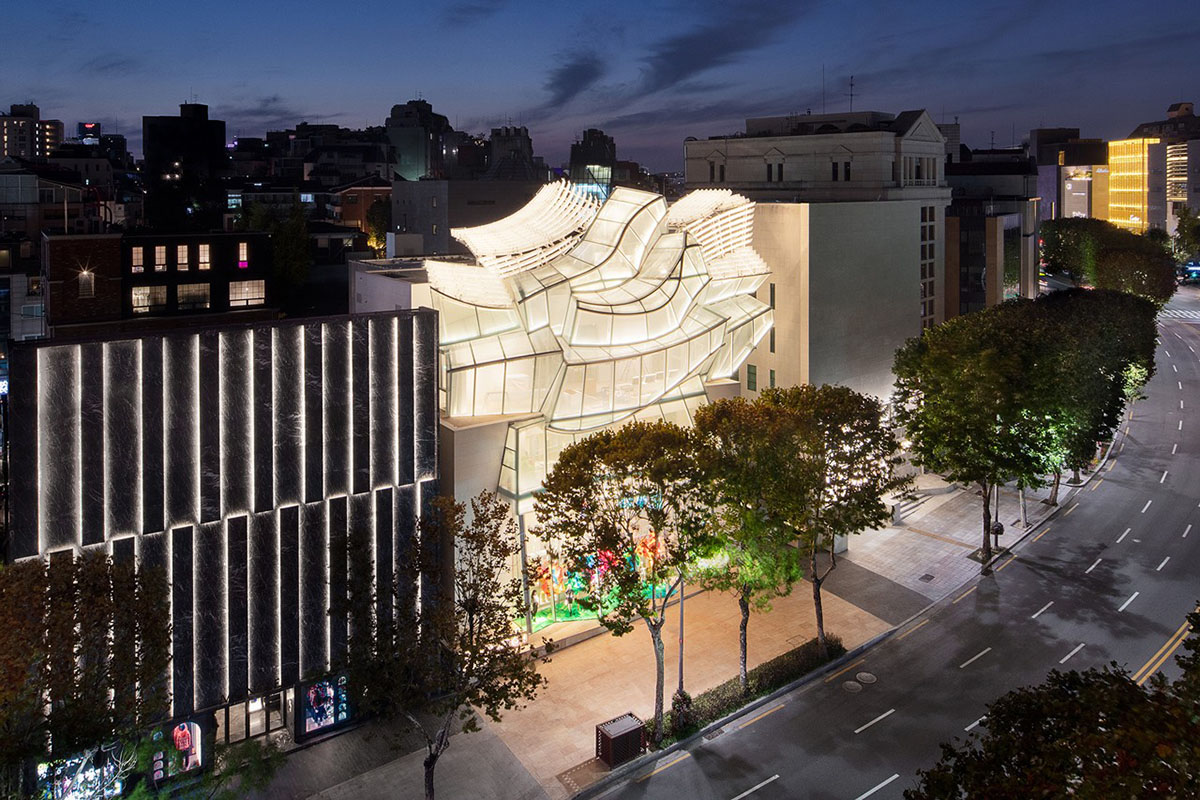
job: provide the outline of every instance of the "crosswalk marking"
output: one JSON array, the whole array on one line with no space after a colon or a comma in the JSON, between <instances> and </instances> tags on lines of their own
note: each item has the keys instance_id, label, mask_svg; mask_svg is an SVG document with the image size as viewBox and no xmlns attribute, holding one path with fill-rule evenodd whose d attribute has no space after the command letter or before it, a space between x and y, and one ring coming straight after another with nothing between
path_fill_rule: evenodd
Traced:
<instances>
[{"instance_id":1,"label":"crosswalk marking","mask_svg":"<svg viewBox=\"0 0 1200 800\"><path fill-rule=\"evenodd\" d=\"M1200 320L1200 310L1166 308L1160 312L1160 316L1178 319L1191 319Z\"/></svg>"}]
</instances>

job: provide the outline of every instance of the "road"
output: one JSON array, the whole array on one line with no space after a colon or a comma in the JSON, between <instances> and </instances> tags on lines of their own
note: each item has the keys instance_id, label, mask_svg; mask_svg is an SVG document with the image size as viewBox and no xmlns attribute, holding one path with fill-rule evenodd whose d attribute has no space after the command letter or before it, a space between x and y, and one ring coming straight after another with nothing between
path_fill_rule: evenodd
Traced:
<instances>
[{"instance_id":1,"label":"road","mask_svg":"<svg viewBox=\"0 0 1200 800\"><path fill-rule=\"evenodd\" d=\"M1200 425L1200 289L1183 288L1161 318L1156 374L1142 399L1131 407L1113 456L1086 488L998 564L994 574L969 583L852 663L844 673L810 684L726 726L717 737L672 754L599 796L629 798L712 798L716 800L769 800L774 797L852 800L896 798L915 783L915 772L939 759L938 743L962 736L978 723L986 704L1012 688L1041 682L1052 668L1083 669L1117 661L1139 677L1161 669L1170 678L1179 672L1172 659L1186 619L1200 594ZM863 671L878 678L854 694L843 683Z\"/></svg>"}]
</instances>

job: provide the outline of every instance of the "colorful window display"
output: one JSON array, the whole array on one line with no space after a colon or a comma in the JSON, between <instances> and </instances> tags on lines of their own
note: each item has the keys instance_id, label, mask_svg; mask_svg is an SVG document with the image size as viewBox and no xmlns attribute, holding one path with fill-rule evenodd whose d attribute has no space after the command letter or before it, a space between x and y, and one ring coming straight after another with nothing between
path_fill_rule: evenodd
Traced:
<instances>
[{"instance_id":1,"label":"colorful window display","mask_svg":"<svg viewBox=\"0 0 1200 800\"><path fill-rule=\"evenodd\" d=\"M347 683L347 677L343 673L300 684L295 693L299 704L299 712L296 716L296 738L299 739L339 727L353 720Z\"/></svg>"},{"instance_id":2,"label":"colorful window display","mask_svg":"<svg viewBox=\"0 0 1200 800\"><path fill-rule=\"evenodd\" d=\"M38 797L42 800L106 800L122 795L127 777L136 763L136 754L133 748L127 747L120 743L113 743L57 763L37 765Z\"/></svg>"},{"instance_id":3,"label":"colorful window display","mask_svg":"<svg viewBox=\"0 0 1200 800\"><path fill-rule=\"evenodd\" d=\"M162 730L156 730L152 736L155 747L151 759L151 779L156 783L169 778L198 770L204 766L204 738L202 728L194 721L182 721Z\"/></svg>"}]
</instances>

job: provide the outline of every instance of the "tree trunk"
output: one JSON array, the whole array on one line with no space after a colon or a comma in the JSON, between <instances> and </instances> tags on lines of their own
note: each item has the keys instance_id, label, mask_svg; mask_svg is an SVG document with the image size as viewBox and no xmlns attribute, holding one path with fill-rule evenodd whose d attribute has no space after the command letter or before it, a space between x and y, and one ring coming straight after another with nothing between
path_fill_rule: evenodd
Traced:
<instances>
[{"instance_id":1,"label":"tree trunk","mask_svg":"<svg viewBox=\"0 0 1200 800\"><path fill-rule=\"evenodd\" d=\"M747 631L750 614L749 593L749 585L743 585L738 601L741 614L739 639L740 651L739 679L743 696L748 694L748 682L747 659L748 654L747 641Z\"/></svg>"},{"instance_id":2,"label":"tree trunk","mask_svg":"<svg viewBox=\"0 0 1200 800\"><path fill-rule=\"evenodd\" d=\"M1073 469L1073 473L1072 482L1076 484L1081 483L1081 479L1080 470L1078 466L1074 466Z\"/></svg>"},{"instance_id":3,"label":"tree trunk","mask_svg":"<svg viewBox=\"0 0 1200 800\"><path fill-rule=\"evenodd\" d=\"M1022 527L1027 528L1029 527L1027 512L1027 505L1025 491L1024 487L1021 487L1020 492L1020 511Z\"/></svg>"},{"instance_id":4,"label":"tree trunk","mask_svg":"<svg viewBox=\"0 0 1200 800\"><path fill-rule=\"evenodd\" d=\"M1050 505L1055 507L1058 503L1058 496L1061 477L1061 471L1057 469L1054 473L1054 479L1052 483L1052 490L1046 502Z\"/></svg>"},{"instance_id":5,"label":"tree trunk","mask_svg":"<svg viewBox=\"0 0 1200 800\"><path fill-rule=\"evenodd\" d=\"M817 548L815 542L810 552L810 565L814 607L817 630L818 647L822 658L828 660L829 654L825 634L823 619L823 613L821 593L821 584L824 580L818 575L816 558Z\"/></svg>"},{"instance_id":6,"label":"tree trunk","mask_svg":"<svg viewBox=\"0 0 1200 800\"><path fill-rule=\"evenodd\" d=\"M991 488L987 481L980 481L980 486L982 490L983 503L982 507L983 541L981 552L982 572L986 573L992 556L991 537Z\"/></svg>"},{"instance_id":7,"label":"tree trunk","mask_svg":"<svg viewBox=\"0 0 1200 800\"><path fill-rule=\"evenodd\" d=\"M424 774L425 794L426 800L435 800L434 781L434 770L439 756L432 754L428 754L424 760Z\"/></svg>"},{"instance_id":8,"label":"tree trunk","mask_svg":"<svg viewBox=\"0 0 1200 800\"><path fill-rule=\"evenodd\" d=\"M655 624L647 620L647 626L651 636L655 654L656 666L655 715L655 724L653 744L657 747L661 742L663 737L664 709L664 647L661 634L661 622Z\"/></svg>"},{"instance_id":9,"label":"tree trunk","mask_svg":"<svg viewBox=\"0 0 1200 800\"><path fill-rule=\"evenodd\" d=\"M680 597L679 606L678 665L678 685L677 690L679 694L684 694L684 613L685 587L681 571L680 575L679 590Z\"/></svg>"}]
</instances>

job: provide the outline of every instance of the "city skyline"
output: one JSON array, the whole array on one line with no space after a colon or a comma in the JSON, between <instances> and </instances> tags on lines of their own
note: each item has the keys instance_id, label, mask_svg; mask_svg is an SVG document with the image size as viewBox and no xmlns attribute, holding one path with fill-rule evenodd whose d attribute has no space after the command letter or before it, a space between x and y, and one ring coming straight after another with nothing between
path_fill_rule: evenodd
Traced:
<instances>
[{"instance_id":1,"label":"city skyline","mask_svg":"<svg viewBox=\"0 0 1200 800\"><path fill-rule=\"evenodd\" d=\"M141 116L176 113L179 102L199 101L227 123L227 136L258 136L305 121L334 123L352 128L382 124L392 105L423 96L458 129L477 133L505 123L528 126L538 154L555 166L566 161L569 146L585 128L599 127L617 139L619 157L639 161L653 171L681 169L683 139L739 132L747 116L848 110L850 75L854 75L854 108L889 112L925 107L937 122L960 120L963 142L976 147L1018 145L1032 127L1077 126L1085 137L1122 138L1142 120L1163 118L1167 104L1192 99L1185 70L1171 69L1168 56L1200 31L1200 24L1182 24L1163 34L1162 18L1188 19L1184 2L1169 2L1153 17L1126 18L1115 3L1014 4L997 11L935 1L897 21L882 1L847 7L820 3L775 8L763 3L608 3L602 15L555 4L472 0L436 8L403 9L372 2L342 31L335 13L313 3L286 18L271 10L220 2L201 8L147 8L137 19L100 17L83 4L19 8L8 19L13 29L31 32L0 53L0 86L6 103L32 101L72 131L77 121L98 120L140 151ZM364 44L362 26L370 33L397 31L395 44ZM131 24L137 34L135 46L107 44L129 38ZM1123 95L1137 100L1115 108L1108 98Z\"/></svg>"}]
</instances>

